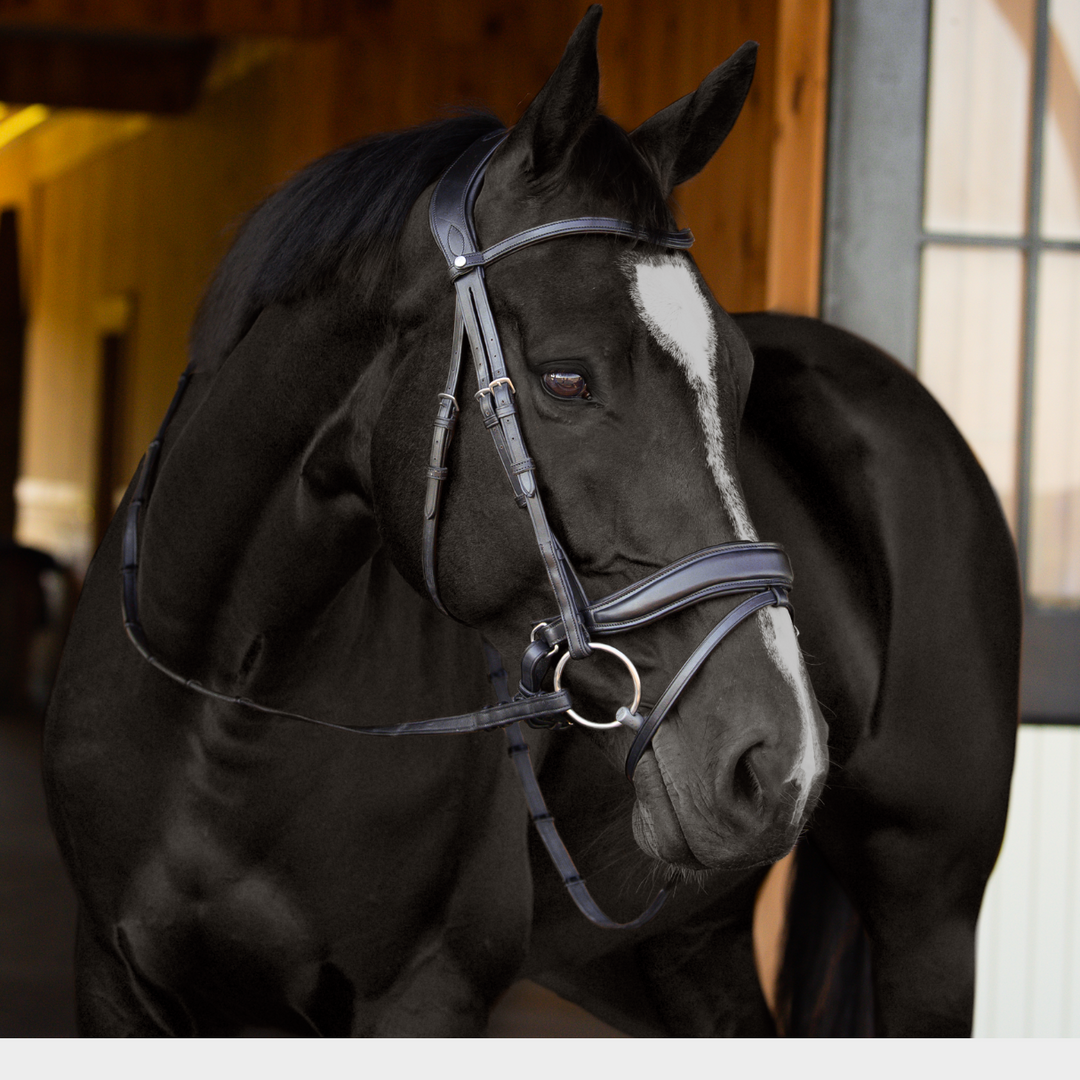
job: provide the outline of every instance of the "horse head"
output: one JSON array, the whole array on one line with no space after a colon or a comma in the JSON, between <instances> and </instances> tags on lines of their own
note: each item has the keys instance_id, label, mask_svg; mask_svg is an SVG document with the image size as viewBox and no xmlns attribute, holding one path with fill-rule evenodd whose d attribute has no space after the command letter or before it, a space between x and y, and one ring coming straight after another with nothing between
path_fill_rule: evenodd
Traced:
<instances>
[{"instance_id":1,"label":"horse head","mask_svg":"<svg viewBox=\"0 0 1080 1080\"><path fill-rule=\"evenodd\" d=\"M736 471L738 430L752 369L751 350L686 253L612 235L567 235L522 248L483 271L514 405L550 526L589 599L628 587L696 551L735 541L757 541ZM685 869L742 868L774 860L790 849L808 820L824 779L826 730L800 654L791 617L784 606L763 606L725 640L684 688L635 771L634 834L648 856ZM735 122L752 80L755 46L745 45L686 96L628 133L597 111L599 75L596 48L599 8L592 8L577 28L556 71L491 157L472 216L481 249L545 223L585 217L623 219L653 234L675 229L667 201L673 189L705 167ZM522 655L536 626L553 615L552 585L527 514L521 512L473 393L464 390L450 454L438 536L438 594L450 615L481 632L508 658ZM421 532L431 415L444 386L455 318L455 291L429 226L431 190L412 209L401 238L399 290L391 312L392 372L372 439L371 484L380 533L400 571L420 592L426 591ZM653 705L700 641L740 600L718 595L623 634L618 646L640 670L644 707ZM582 715L608 720L630 697L622 666L605 655L571 661L563 676ZM615 764L625 758L635 732L623 726L574 736L596 739Z\"/></svg>"}]
</instances>

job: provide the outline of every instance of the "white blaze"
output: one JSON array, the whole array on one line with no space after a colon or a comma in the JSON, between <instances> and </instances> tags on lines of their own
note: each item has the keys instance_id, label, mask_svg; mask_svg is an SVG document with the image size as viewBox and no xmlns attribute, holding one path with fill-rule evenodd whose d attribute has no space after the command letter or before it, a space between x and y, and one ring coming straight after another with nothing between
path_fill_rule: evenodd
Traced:
<instances>
[{"instance_id":1,"label":"white blaze","mask_svg":"<svg viewBox=\"0 0 1080 1080\"><path fill-rule=\"evenodd\" d=\"M716 351L716 332L710 310L687 260L676 256L662 256L654 261L636 261L631 278L632 297L640 316L658 343L677 360L695 393L700 421L704 432L707 461L721 494L721 499L739 539L756 540L757 536L726 460L713 371L713 361Z\"/></svg>"},{"instance_id":2,"label":"white blaze","mask_svg":"<svg viewBox=\"0 0 1080 1080\"><path fill-rule=\"evenodd\" d=\"M689 262L684 256L669 255L648 259L629 257L626 266L631 287L631 295L639 315L658 344L675 359L694 392L698 414L705 439L706 459L738 539L757 541L757 535L727 461L713 369L718 346L712 313ZM768 655L794 693L801 719L800 742L788 781L795 781L801 792L791 820L802 815L813 779L824 761L815 723L813 700L789 613L773 605L758 612L756 617Z\"/></svg>"}]
</instances>

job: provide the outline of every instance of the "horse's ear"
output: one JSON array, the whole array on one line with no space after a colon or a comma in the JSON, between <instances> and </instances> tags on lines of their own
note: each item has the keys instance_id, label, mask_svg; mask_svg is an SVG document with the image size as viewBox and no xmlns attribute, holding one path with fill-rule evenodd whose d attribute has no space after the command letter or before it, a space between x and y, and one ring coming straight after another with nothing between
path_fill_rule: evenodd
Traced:
<instances>
[{"instance_id":1,"label":"horse's ear","mask_svg":"<svg viewBox=\"0 0 1080 1080\"><path fill-rule=\"evenodd\" d=\"M602 12L601 5L595 4L590 7L570 38L559 64L513 129L500 154L502 161L510 160L533 176L541 176L558 165L596 113L599 93L599 67L597 53L597 31Z\"/></svg>"},{"instance_id":2,"label":"horse's ear","mask_svg":"<svg viewBox=\"0 0 1080 1080\"><path fill-rule=\"evenodd\" d=\"M675 102L646 121L630 134L634 146L655 168L665 194L701 171L717 151L732 128L742 108L753 78L757 49L756 42L747 42L705 78L698 89Z\"/></svg>"}]
</instances>

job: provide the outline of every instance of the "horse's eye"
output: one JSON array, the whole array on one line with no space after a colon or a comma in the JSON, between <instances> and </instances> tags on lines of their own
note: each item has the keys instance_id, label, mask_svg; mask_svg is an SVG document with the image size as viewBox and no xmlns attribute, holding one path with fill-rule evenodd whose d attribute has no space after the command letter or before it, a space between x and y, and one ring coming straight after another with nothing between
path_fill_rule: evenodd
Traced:
<instances>
[{"instance_id":1,"label":"horse's eye","mask_svg":"<svg viewBox=\"0 0 1080 1080\"><path fill-rule=\"evenodd\" d=\"M585 378L579 373L567 371L546 372L543 377L544 387L554 396L565 399L590 399L590 394Z\"/></svg>"}]
</instances>

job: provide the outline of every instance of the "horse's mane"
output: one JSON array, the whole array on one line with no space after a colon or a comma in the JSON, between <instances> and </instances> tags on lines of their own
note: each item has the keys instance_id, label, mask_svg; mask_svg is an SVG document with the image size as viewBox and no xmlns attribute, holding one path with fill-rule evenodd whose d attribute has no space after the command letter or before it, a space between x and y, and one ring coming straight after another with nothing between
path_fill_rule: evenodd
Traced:
<instances>
[{"instance_id":1,"label":"horse's mane","mask_svg":"<svg viewBox=\"0 0 1080 1080\"><path fill-rule=\"evenodd\" d=\"M369 296L387 271L408 212L426 187L433 183L469 144L502 124L488 113L472 113L362 140L321 158L294 176L259 205L244 222L233 245L217 269L200 304L191 335L191 358L199 369L215 370L248 330L262 309L272 304L288 302L330 286L335 279L345 279L362 296ZM597 113L557 171L536 181L538 191L566 188L603 193L606 205L635 224L659 230L670 228L672 220L654 175L618 123Z\"/></svg>"},{"instance_id":2,"label":"horse's mane","mask_svg":"<svg viewBox=\"0 0 1080 1080\"><path fill-rule=\"evenodd\" d=\"M382 134L348 145L312 163L280 187L250 213L214 275L201 302L191 334L191 357L200 369L216 369L250 327L261 310L271 304L288 302L327 286L341 274L369 289L386 269L408 213L420 194L477 138L503 125L490 114L476 112L396 132Z\"/></svg>"}]
</instances>

